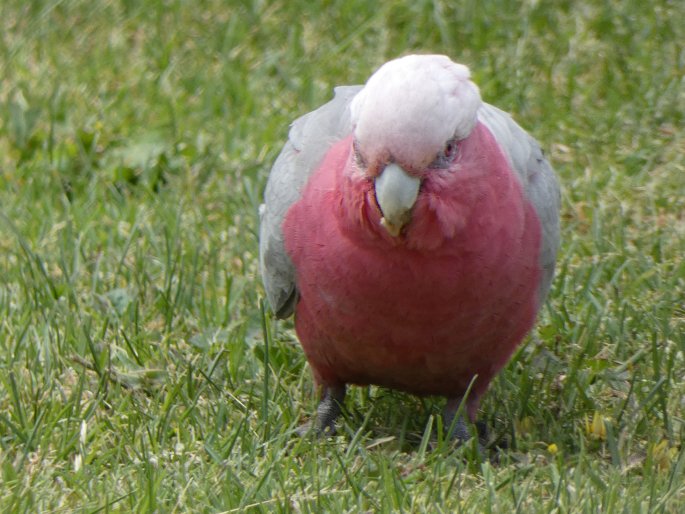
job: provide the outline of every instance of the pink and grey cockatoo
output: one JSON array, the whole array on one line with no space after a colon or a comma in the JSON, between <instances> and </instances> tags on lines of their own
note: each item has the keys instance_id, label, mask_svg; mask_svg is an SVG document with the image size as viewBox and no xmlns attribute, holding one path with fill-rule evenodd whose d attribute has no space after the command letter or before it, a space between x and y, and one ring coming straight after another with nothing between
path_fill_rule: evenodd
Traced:
<instances>
[{"instance_id":1,"label":"pink and grey cockatoo","mask_svg":"<svg viewBox=\"0 0 685 514\"><path fill-rule=\"evenodd\" d=\"M559 185L537 142L502 111L483 102L467 67L440 55L411 55L383 64L363 86L337 87L333 100L295 121L271 172L261 209L260 266L268 300L277 317L284 318L294 313L296 331L322 395L316 426L320 433L333 428L348 384L373 384L421 395L440 395L447 398L446 417L456 437L465 440L470 432L462 418L452 419L465 394L465 413L474 421L481 396L532 327L552 281L559 240Z\"/></svg>"}]
</instances>

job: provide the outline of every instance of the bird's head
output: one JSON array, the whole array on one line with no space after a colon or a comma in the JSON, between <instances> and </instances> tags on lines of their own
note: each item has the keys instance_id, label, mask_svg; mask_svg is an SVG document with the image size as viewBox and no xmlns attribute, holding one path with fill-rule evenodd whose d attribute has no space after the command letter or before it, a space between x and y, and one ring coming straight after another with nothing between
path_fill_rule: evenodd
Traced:
<instances>
[{"instance_id":1,"label":"bird's head","mask_svg":"<svg viewBox=\"0 0 685 514\"><path fill-rule=\"evenodd\" d=\"M470 72L466 66L452 62L448 57L440 55L411 55L387 62L373 74L351 104L351 115L354 128L353 141L355 157L359 168L366 176L374 180L376 198L383 215L382 223L391 235L398 236L403 226L409 222L422 180L435 170L450 170L459 151L459 142L469 136L475 125L481 100L477 86L470 79Z\"/></svg>"}]
</instances>

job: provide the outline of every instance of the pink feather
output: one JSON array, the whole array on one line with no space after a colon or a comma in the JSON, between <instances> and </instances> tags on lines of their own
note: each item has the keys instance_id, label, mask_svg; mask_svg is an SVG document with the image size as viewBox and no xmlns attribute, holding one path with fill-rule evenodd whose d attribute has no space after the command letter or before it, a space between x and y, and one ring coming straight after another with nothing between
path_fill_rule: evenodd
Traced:
<instances>
[{"instance_id":1,"label":"pink feather","mask_svg":"<svg viewBox=\"0 0 685 514\"><path fill-rule=\"evenodd\" d=\"M468 415L473 421L481 395L532 326L539 306L538 291L542 270L540 262L541 226L534 208L524 194L519 180L488 128L479 122L468 137L459 142L457 161L448 169L413 171L422 178L421 191L409 222L398 239L390 236L380 224L381 213L375 199L373 177L360 173L353 157L351 135L332 146L304 188L301 197L288 209L283 226L285 248L294 265L299 299L295 312L297 333L319 385L338 386L347 383L380 385L417 394L432 394L456 398L464 394L474 376L478 376L467 402Z\"/></svg>"}]
</instances>

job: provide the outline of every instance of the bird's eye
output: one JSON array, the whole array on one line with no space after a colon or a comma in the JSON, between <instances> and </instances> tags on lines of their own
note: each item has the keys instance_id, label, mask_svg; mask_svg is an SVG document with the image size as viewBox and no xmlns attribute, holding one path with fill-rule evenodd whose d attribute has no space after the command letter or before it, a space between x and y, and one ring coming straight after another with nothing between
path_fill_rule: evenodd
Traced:
<instances>
[{"instance_id":1,"label":"bird's eye","mask_svg":"<svg viewBox=\"0 0 685 514\"><path fill-rule=\"evenodd\" d=\"M450 159L456 155L457 147L457 146L456 142L451 140L446 145L444 151L444 156L449 159Z\"/></svg>"},{"instance_id":2,"label":"bird's eye","mask_svg":"<svg viewBox=\"0 0 685 514\"><path fill-rule=\"evenodd\" d=\"M445 145L443 149L436 157L429 167L432 168L448 168L456 156L458 152L458 142L454 139L450 139Z\"/></svg>"}]
</instances>

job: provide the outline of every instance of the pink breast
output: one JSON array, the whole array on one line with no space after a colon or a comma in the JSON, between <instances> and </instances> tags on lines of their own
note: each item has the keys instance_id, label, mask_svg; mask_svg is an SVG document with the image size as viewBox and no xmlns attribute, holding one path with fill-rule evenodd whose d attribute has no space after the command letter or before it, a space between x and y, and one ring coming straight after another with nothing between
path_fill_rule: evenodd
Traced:
<instances>
[{"instance_id":1,"label":"pink breast","mask_svg":"<svg viewBox=\"0 0 685 514\"><path fill-rule=\"evenodd\" d=\"M353 383L381 385L418 394L436 394L453 397L462 395L475 375L479 375L473 393L478 398L532 326L538 307L537 290L541 272L539 262L540 226L534 210L522 193L521 187L486 128L478 126L475 136L462 149L466 156L475 155L480 170L487 166L488 173L476 173L467 158L462 164L457 188L440 180L426 180L403 239L395 240L382 231L371 184L347 173L349 140L344 140L333 147L305 189L302 198L290 208L284 226L286 248L295 265L300 299L296 309L296 330L318 382L325 384Z\"/></svg>"}]
</instances>

